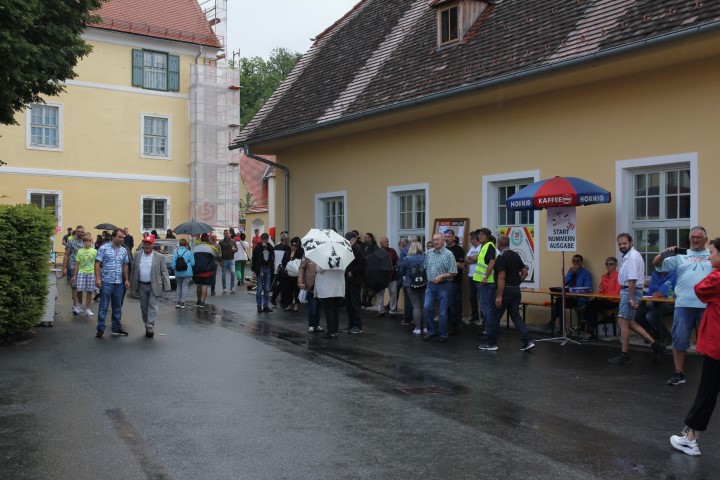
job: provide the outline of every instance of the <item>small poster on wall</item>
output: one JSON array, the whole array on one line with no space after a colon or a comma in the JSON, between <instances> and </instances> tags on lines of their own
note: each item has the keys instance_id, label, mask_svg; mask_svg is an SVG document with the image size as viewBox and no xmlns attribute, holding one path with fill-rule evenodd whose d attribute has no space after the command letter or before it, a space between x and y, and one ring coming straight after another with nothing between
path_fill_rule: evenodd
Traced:
<instances>
[{"instance_id":1,"label":"small poster on wall","mask_svg":"<svg viewBox=\"0 0 720 480\"><path fill-rule=\"evenodd\" d=\"M498 234L509 237L510 243L510 248L518 254L528 269L528 275L524 283L530 283L534 282L535 236L534 238L534 227L530 226L508 226L508 227L498 227Z\"/></svg>"},{"instance_id":2,"label":"small poster on wall","mask_svg":"<svg viewBox=\"0 0 720 480\"><path fill-rule=\"evenodd\" d=\"M547 224L546 228L547 232L548 251L576 251L576 206L569 206L567 207L551 207L547 209Z\"/></svg>"},{"instance_id":3,"label":"small poster on wall","mask_svg":"<svg viewBox=\"0 0 720 480\"><path fill-rule=\"evenodd\" d=\"M443 234L446 230L450 229L454 231L459 245L467 250L469 230L469 218L442 218L440 219L435 219L434 223L433 234Z\"/></svg>"}]
</instances>

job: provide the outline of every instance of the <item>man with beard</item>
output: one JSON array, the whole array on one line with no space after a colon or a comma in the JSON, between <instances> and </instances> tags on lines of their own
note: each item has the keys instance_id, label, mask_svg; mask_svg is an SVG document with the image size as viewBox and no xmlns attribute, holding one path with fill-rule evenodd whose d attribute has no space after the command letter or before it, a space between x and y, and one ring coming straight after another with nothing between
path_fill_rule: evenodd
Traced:
<instances>
[{"instance_id":1,"label":"man with beard","mask_svg":"<svg viewBox=\"0 0 720 480\"><path fill-rule=\"evenodd\" d=\"M635 315L643 295L643 285L645 273L645 266L644 261L640 253L634 249L632 237L627 233L622 233L617 236L618 249L623 254L618 279L621 286L618 320L621 332L621 354L616 357L609 358L606 363L616 365L626 365L632 363L629 353L629 339L633 331L645 339L651 346L657 358L665 351L665 345L655 341L641 325L635 321Z\"/></svg>"}]
</instances>

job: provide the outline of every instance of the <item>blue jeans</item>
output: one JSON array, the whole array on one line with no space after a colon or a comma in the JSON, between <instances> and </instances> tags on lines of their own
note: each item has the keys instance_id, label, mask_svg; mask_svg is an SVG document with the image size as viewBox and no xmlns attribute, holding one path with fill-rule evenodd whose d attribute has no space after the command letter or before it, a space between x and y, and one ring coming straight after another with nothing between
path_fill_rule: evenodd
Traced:
<instances>
[{"instance_id":1,"label":"blue jeans","mask_svg":"<svg viewBox=\"0 0 720 480\"><path fill-rule=\"evenodd\" d=\"M311 327L315 327L319 326L320 318L320 308L321 304L319 299L315 297L314 292L312 291L307 291L308 313L308 325Z\"/></svg>"},{"instance_id":2,"label":"blue jeans","mask_svg":"<svg viewBox=\"0 0 720 480\"><path fill-rule=\"evenodd\" d=\"M484 283L476 282L480 298L480 310L484 319L486 326L495 319L495 300L497 287L495 283Z\"/></svg>"},{"instance_id":3,"label":"blue jeans","mask_svg":"<svg viewBox=\"0 0 720 480\"><path fill-rule=\"evenodd\" d=\"M524 346L531 341L528 330L519 312L519 308L521 300L521 294L520 287L506 286L503 292L502 299L502 303L500 308L495 310L495 314L492 320L488 326L488 343L497 345L500 321L507 310L521 337Z\"/></svg>"},{"instance_id":4,"label":"blue jeans","mask_svg":"<svg viewBox=\"0 0 720 480\"><path fill-rule=\"evenodd\" d=\"M125 291L124 284L120 283L114 284L112 283L102 282L100 293L100 301L98 311L98 319L97 330L105 331L106 325L106 317L109 304L112 302L112 331L115 332L121 330L121 313L122 303Z\"/></svg>"},{"instance_id":5,"label":"blue jeans","mask_svg":"<svg viewBox=\"0 0 720 480\"><path fill-rule=\"evenodd\" d=\"M672 346L673 350L683 352L687 351L690 345L690 339L693 329L699 328L705 308L689 307L675 307L671 334L672 338Z\"/></svg>"},{"instance_id":6,"label":"blue jeans","mask_svg":"<svg viewBox=\"0 0 720 480\"><path fill-rule=\"evenodd\" d=\"M258 307L268 307L270 286L271 284L271 272L269 267L262 267L259 275L257 275L256 300Z\"/></svg>"},{"instance_id":7,"label":"blue jeans","mask_svg":"<svg viewBox=\"0 0 720 480\"><path fill-rule=\"evenodd\" d=\"M452 281L446 281L438 284L429 281L425 294L424 313L427 331L427 334L431 336L438 335L438 330L434 322L435 312L435 304L438 303L439 327L439 336L443 338L448 338L448 331L447 327L448 319L448 310L452 288Z\"/></svg>"},{"instance_id":8,"label":"blue jeans","mask_svg":"<svg viewBox=\"0 0 720 480\"><path fill-rule=\"evenodd\" d=\"M226 277L226 273L230 274L229 275L230 289L234 291L235 283L235 260L222 260L222 284L223 290L227 289Z\"/></svg>"}]
</instances>

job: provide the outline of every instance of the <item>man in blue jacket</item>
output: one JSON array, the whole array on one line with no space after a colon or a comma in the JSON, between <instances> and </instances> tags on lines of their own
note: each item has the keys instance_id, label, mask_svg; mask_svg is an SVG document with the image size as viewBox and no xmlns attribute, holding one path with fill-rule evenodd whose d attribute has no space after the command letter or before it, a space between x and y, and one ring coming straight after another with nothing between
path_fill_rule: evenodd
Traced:
<instances>
[{"instance_id":1,"label":"man in blue jacket","mask_svg":"<svg viewBox=\"0 0 720 480\"><path fill-rule=\"evenodd\" d=\"M572 266L567 272L564 279L564 287L567 291L571 288L586 288L588 292L592 292L592 280L590 272L583 267L584 260L581 254L575 254L572 259ZM556 295L554 301L552 308L552 318L545 328L553 333L556 320L562 318L562 314L563 308L561 295ZM587 303L587 299L584 298L578 299L570 297L566 297L565 302L565 308L570 308L581 307Z\"/></svg>"}]
</instances>

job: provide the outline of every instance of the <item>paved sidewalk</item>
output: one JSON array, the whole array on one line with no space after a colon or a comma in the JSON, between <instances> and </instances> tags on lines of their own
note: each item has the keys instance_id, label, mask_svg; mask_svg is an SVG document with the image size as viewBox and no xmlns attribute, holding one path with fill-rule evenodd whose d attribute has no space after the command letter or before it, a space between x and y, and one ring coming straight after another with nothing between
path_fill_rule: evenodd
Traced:
<instances>
[{"instance_id":1,"label":"paved sidewalk","mask_svg":"<svg viewBox=\"0 0 720 480\"><path fill-rule=\"evenodd\" d=\"M123 323L130 337L94 339L95 317L71 316L67 285L60 280L55 327L39 329L33 339L0 348L0 477L18 479L314 479L641 478L716 478L719 467L720 426L715 419L701 442L702 456L694 459L671 449L667 437L678 432L696 391L701 358L689 357L686 386L670 387L665 384L672 370L670 355L654 366L648 348L638 347L630 367L613 367L604 363L619 347L602 344L576 346L542 342L530 353L521 352L519 336L503 329L498 352L479 352L473 326L444 344L422 342L397 320L365 314L365 333L328 340L307 334L306 311L256 314L254 297L243 290L208 298L208 309L175 310L173 298L161 303L155 339L144 339L137 300L125 300Z\"/></svg>"}]
</instances>

